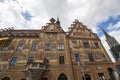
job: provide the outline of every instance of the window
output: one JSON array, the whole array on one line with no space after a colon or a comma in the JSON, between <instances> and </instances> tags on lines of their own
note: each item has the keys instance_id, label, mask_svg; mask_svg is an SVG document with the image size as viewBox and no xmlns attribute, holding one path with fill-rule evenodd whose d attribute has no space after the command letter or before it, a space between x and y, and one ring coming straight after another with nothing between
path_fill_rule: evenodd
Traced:
<instances>
[{"instance_id":1,"label":"window","mask_svg":"<svg viewBox=\"0 0 120 80\"><path fill-rule=\"evenodd\" d=\"M92 53L88 53L88 56L90 61L94 61L93 54Z\"/></svg>"},{"instance_id":2,"label":"window","mask_svg":"<svg viewBox=\"0 0 120 80\"><path fill-rule=\"evenodd\" d=\"M32 50L37 50L37 44L35 43L33 43L31 51Z\"/></svg>"},{"instance_id":3,"label":"window","mask_svg":"<svg viewBox=\"0 0 120 80\"><path fill-rule=\"evenodd\" d=\"M17 48L18 52L19 51L23 49L23 44L19 44Z\"/></svg>"},{"instance_id":4,"label":"window","mask_svg":"<svg viewBox=\"0 0 120 80\"><path fill-rule=\"evenodd\" d=\"M51 50L51 46L50 43L47 43L45 49L46 50Z\"/></svg>"},{"instance_id":5,"label":"window","mask_svg":"<svg viewBox=\"0 0 120 80\"><path fill-rule=\"evenodd\" d=\"M72 41L72 46L75 47L77 46L77 41Z\"/></svg>"},{"instance_id":6,"label":"window","mask_svg":"<svg viewBox=\"0 0 120 80\"><path fill-rule=\"evenodd\" d=\"M48 57L44 57L44 63L47 64L49 63L49 59L51 58Z\"/></svg>"},{"instance_id":7,"label":"window","mask_svg":"<svg viewBox=\"0 0 120 80\"><path fill-rule=\"evenodd\" d=\"M102 61L106 61L105 55L104 54L100 54L102 59Z\"/></svg>"},{"instance_id":8,"label":"window","mask_svg":"<svg viewBox=\"0 0 120 80\"><path fill-rule=\"evenodd\" d=\"M27 62L28 64L33 62L33 57L29 57Z\"/></svg>"},{"instance_id":9,"label":"window","mask_svg":"<svg viewBox=\"0 0 120 80\"><path fill-rule=\"evenodd\" d=\"M59 64L64 64L64 56L59 56Z\"/></svg>"},{"instance_id":10,"label":"window","mask_svg":"<svg viewBox=\"0 0 120 80\"><path fill-rule=\"evenodd\" d=\"M98 43L94 43L95 47L98 48L99 48L99 47Z\"/></svg>"},{"instance_id":11,"label":"window","mask_svg":"<svg viewBox=\"0 0 120 80\"><path fill-rule=\"evenodd\" d=\"M10 65L15 65L17 61L18 58L17 57L13 57L10 63Z\"/></svg>"},{"instance_id":12,"label":"window","mask_svg":"<svg viewBox=\"0 0 120 80\"><path fill-rule=\"evenodd\" d=\"M63 43L59 43L57 46L57 49L60 50L64 50L64 44Z\"/></svg>"},{"instance_id":13,"label":"window","mask_svg":"<svg viewBox=\"0 0 120 80\"><path fill-rule=\"evenodd\" d=\"M8 50L8 45L4 45L2 49L2 51L4 51Z\"/></svg>"},{"instance_id":14,"label":"window","mask_svg":"<svg viewBox=\"0 0 120 80\"><path fill-rule=\"evenodd\" d=\"M68 80L67 76L65 74L61 73L58 78L58 80Z\"/></svg>"},{"instance_id":15,"label":"window","mask_svg":"<svg viewBox=\"0 0 120 80\"><path fill-rule=\"evenodd\" d=\"M75 61L80 61L79 54L74 54L75 57Z\"/></svg>"},{"instance_id":16,"label":"window","mask_svg":"<svg viewBox=\"0 0 120 80\"><path fill-rule=\"evenodd\" d=\"M105 80L105 77L103 73L98 73L99 79L101 80Z\"/></svg>"},{"instance_id":17,"label":"window","mask_svg":"<svg viewBox=\"0 0 120 80\"><path fill-rule=\"evenodd\" d=\"M84 47L86 48L90 48L89 43L90 42L83 42Z\"/></svg>"}]
</instances>

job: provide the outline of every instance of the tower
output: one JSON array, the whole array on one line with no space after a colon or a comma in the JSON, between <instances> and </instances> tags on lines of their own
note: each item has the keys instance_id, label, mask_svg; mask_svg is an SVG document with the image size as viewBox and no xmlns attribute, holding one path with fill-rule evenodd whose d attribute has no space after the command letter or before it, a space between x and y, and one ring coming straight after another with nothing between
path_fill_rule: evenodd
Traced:
<instances>
[{"instance_id":1,"label":"tower","mask_svg":"<svg viewBox=\"0 0 120 80\"><path fill-rule=\"evenodd\" d=\"M56 23L58 27L61 27L59 19L59 17L57 17L57 19Z\"/></svg>"},{"instance_id":2,"label":"tower","mask_svg":"<svg viewBox=\"0 0 120 80\"><path fill-rule=\"evenodd\" d=\"M106 40L110 48L110 50L112 53L112 54L116 61L115 66L116 64L117 71L120 77L120 45L116 39L108 34L106 31L105 32L103 28L102 30L106 38Z\"/></svg>"},{"instance_id":3,"label":"tower","mask_svg":"<svg viewBox=\"0 0 120 80\"><path fill-rule=\"evenodd\" d=\"M120 60L120 45L116 39L108 34L103 28L102 30L106 38L106 40L109 46L113 56L114 56L115 60L118 61Z\"/></svg>"}]
</instances>

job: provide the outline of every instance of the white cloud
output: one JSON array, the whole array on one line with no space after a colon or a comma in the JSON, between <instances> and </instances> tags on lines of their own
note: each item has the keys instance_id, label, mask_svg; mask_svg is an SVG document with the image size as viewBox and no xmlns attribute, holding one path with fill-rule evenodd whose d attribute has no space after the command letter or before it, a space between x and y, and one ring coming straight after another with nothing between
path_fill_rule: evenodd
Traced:
<instances>
[{"instance_id":1,"label":"white cloud","mask_svg":"<svg viewBox=\"0 0 120 80\"><path fill-rule=\"evenodd\" d=\"M112 23L110 24L109 25L108 29L111 30L115 30L120 29L120 21L118 22L117 23L113 25Z\"/></svg>"},{"instance_id":2,"label":"white cloud","mask_svg":"<svg viewBox=\"0 0 120 80\"><path fill-rule=\"evenodd\" d=\"M42 0L30 0L32 1L26 0L7 0L3 3L0 3L0 8L2 8L1 11L2 13L2 9L6 10L3 12L11 14L12 12L12 15L9 15L7 16L12 18L8 18L11 20L10 22L14 27L14 25L16 26L16 18L17 20L20 19L22 24L17 25L18 26L22 26L21 28L25 27L25 23L24 19L20 18L21 16L20 12L24 12L27 11L33 16L37 18L33 19L31 20L35 20L34 23L36 20L36 19L41 23L44 23L45 26L46 22L47 21L52 17L56 18L57 16L58 15L59 15L61 22L62 25L64 29L67 29L72 23L73 20L77 18L78 19L90 28L93 29L94 32L97 32L95 28L96 24L106 20L111 16L116 17L114 16L120 15L120 8L119 10L120 1L116 0L103 0L105 1L97 0L90 0L92 1L86 0L60 0L62 1L56 0L46 0L48 1ZM12 9L13 11L8 10L10 9L6 9L1 5L3 5ZM6 19L0 19L3 21L1 22L6 22ZM27 23L27 24L31 24L32 21L28 22ZM37 25L36 23L30 26L35 26ZM14 15L14 13L17 13L17 15ZM3 16L5 18L5 15L0 15ZM10 19L15 19L13 20ZM12 24L13 23L15 24Z\"/></svg>"},{"instance_id":3,"label":"white cloud","mask_svg":"<svg viewBox=\"0 0 120 80\"><path fill-rule=\"evenodd\" d=\"M97 24L105 21L111 17L117 18L118 15L120 15L120 10L119 6L120 4L120 0L5 0L0 2L0 28L5 28L13 26L16 29L41 29L42 26L46 25L46 23L48 23L50 18L52 17L57 18L58 14L61 22L61 27L62 25L63 29L67 30L70 26L74 20L75 19L79 19L84 24L88 26L88 28L92 29L93 32L98 33L99 30L98 29L96 26ZM24 11L28 11L28 13L32 16L33 16L30 21L25 20L22 15L21 12L26 12ZM111 25L111 27L108 27L112 29L113 27L117 29L119 28L120 23L119 23L115 25ZM117 30L110 33L111 34L116 34L115 37L118 38L117 34L119 34L119 32ZM117 40L120 42L120 39ZM109 48L107 47L106 47L107 49ZM101 39L103 39L102 37Z\"/></svg>"}]
</instances>

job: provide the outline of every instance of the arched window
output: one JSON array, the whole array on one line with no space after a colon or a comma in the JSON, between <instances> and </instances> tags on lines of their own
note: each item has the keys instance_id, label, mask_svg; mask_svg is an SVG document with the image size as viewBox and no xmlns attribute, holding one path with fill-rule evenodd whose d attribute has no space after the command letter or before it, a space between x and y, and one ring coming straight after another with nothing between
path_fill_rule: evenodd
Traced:
<instances>
[{"instance_id":1,"label":"arched window","mask_svg":"<svg viewBox=\"0 0 120 80\"><path fill-rule=\"evenodd\" d=\"M117 80L115 78L113 69L109 67L107 70L108 70L109 74L111 80Z\"/></svg>"},{"instance_id":2,"label":"arched window","mask_svg":"<svg viewBox=\"0 0 120 80\"><path fill-rule=\"evenodd\" d=\"M58 80L68 80L66 75L62 73L61 75L60 73L60 77L59 75Z\"/></svg>"},{"instance_id":3,"label":"arched window","mask_svg":"<svg viewBox=\"0 0 120 80\"><path fill-rule=\"evenodd\" d=\"M10 80L10 78L9 77L6 77L2 78L2 80Z\"/></svg>"},{"instance_id":4,"label":"arched window","mask_svg":"<svg viewBox=\"0 0 120 80\"><path fill-rule=\"evenodd\" d=\"M85 74L82 78L84 79L82 80L91 80L91 76L89 74Z\"/></svg>"}]
</instances>

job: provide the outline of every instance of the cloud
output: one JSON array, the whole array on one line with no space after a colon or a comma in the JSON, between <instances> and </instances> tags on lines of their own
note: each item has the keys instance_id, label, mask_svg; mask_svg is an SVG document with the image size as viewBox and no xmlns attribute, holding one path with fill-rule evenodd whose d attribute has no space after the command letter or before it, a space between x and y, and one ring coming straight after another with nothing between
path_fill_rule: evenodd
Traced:
<instances>
[{"instance_id":1,"label":"cloud","mask_svg":"<svg viewBox=\"0 0 120 80\"><path fill-rule=\"evenodd\" d=\"M120 29L120 21L118 22L116 23L118 24L112 25L114 24L110 23L108 28L111 32L111 30L116 30Z\"/></svg>"},{"instance_id":2,"label":"cloud","mask_svg":"<svg viewBox=\"0 0 120 80\"><path fill-rule=\"evenodd\" d=\"M95 27L97 24L108 19L110 15L114 17L120 14L119 3L120 1L114 0L103 0L105 1L97 0L98 1L94 0L90 1L86 0L60 0L62 1L56 0L46 0L48 1L43 0L37 1L39 0L30 0L32 1L26 0L8 0L8 1L6 4L4 1L4 5L7 6L11 6L11 4L14 5L14 8L21 8L13 11L19 12L23 12L28 11L29 14L37 18L33 19L31 19L36 21L36 19L45 25L50 18L52 17L57 18L57 16L59 16L61 21L62 27L67 30L68 26L69 28L71 23L72 25L72 21L77 18L78 19L90 28L93 29L94 32L98 32L97 31ZM35 26L38 24L34 25L34 24L30 26ZM26 24L32 24L30 22ZM17 15L20 16L21 16L21 14ZM0 7L3 8L1 5ZM23 22L25 21L23 20L22 20ZM27 23L23 23L25 24ZM22 26L24 26L23 24ZM46 20L43 20L44 19Z\"/></svg>"},{"instance_id":3,"label":"cloud","mask_svg":"<svg viewBox=\"0 0 120 80\"><path fill-rule=\"evenodd\" d=\"M85 26L86 24L88 28L92 29L93 32L98 33L100 31L98 26L97 25L108 20L110 18L108 17L116 18L120 15L120 11L119 7L120 3L120 0L90 0L92 1L86 0L46 0L48 1L44 0L0 0L0 28L14 27L16 29L41 29L42 26L46 25L46 23L48 23L50 18L57 18L58 15L61 22L61 25L64 30L67 31L70 26L74 20L75 19L79 19ZM117 35L113 35L116 37L119 33L117 29L118 29L120 24L119 21L116 25L111 23L109 26L108 30L113 31L109 34L115 34ZM116 29L115 30L114 32L112 28ZM120 39L117 40L120 41ZM102 37L101 39L103 39Z\"/></svg>"},{"instance_id":4,"label":"cloud","mask_svg":"<svg viewBox=\"0 0 120 80\"><path fill-rule=\"evenodd\" d=\"M27 11L21 13L25 20L30 21L32 17L32 15Z\"/></svg>"}]
</instances>

